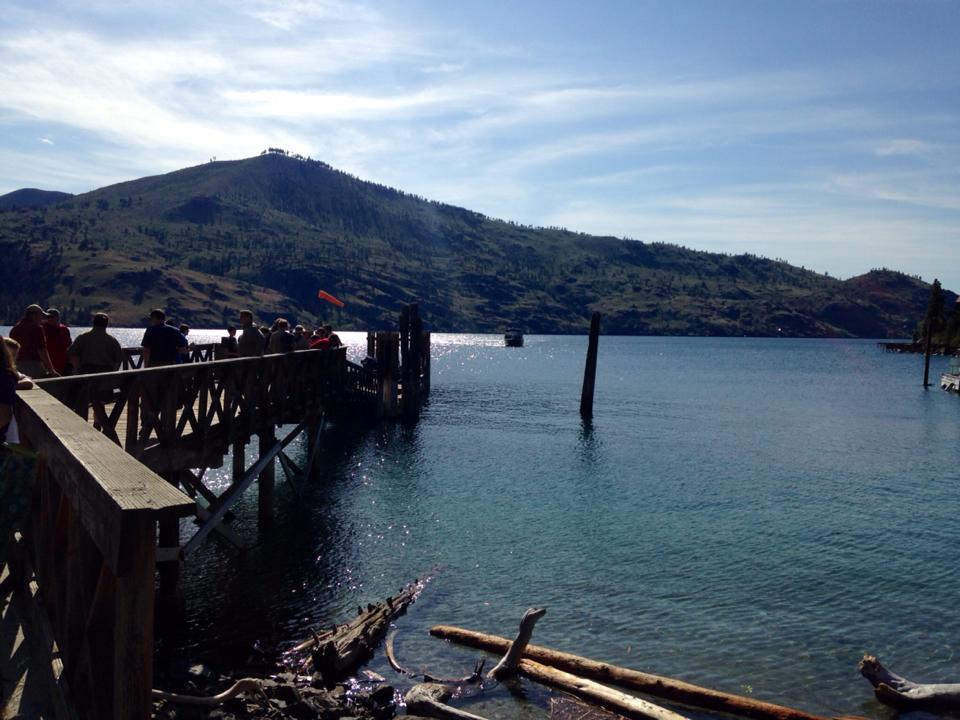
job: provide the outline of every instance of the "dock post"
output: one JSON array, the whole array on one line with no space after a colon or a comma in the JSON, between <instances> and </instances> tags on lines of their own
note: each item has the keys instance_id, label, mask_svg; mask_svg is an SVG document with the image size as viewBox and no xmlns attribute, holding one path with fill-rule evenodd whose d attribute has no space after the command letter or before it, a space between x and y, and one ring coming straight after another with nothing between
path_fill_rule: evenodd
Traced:
<instances>
[{"instance_id":1,"label":"dock post","mask_svg":"<svg viewBox=\"0 0 960 720\"><path fill-rule=\"evenodd\" d=\"M113 688L113 719L150 717L153 676L155 598L154 593L155 553L155 527L151 518L130 523L125 533L124 555L130 559L116 578L112 633L113 657L113 675L111 684Z\"/></svg>"},{"instance_id":2,"label":"dock post","mask_svg":"<svg viewBox=\"0 0 960 720\"><path fill-rule=\"evenodd\" d=\"M273 495L275 476L275 460L267 464L259 475L258 486L258 524L261 529L269 527L273 520ZM261 456L266 455L276 443L275 427L271 424L261 430L259 437L259 452Z\"/></svg>"},{"instance_id":3,"label":"dock post","mask_svg":"<svg viewBox=\"0 0 960 720\"><path fill-rule=\"evenodd\" d=\"M411 304L406 304L403 309L399 319L399 381L402 394L399 410L400 414L405 416L408 411L412 373L411 364Z\"/></svg>"},{"instance_id":4,"label":"dock post","mask_svg":"<svg viewBox=\"0 0 960 720\"><path fill-rule=\"evenodd\" d=\"M422 324L417 303L411 303L406 310L408 325L407 353L404 359L403 412L404 417L415 419L419 417L421 402L422 340Z\"/></svg>"},{"instance_id":5,"label":"dock post","mask_svg":"<svg viewBox=\"0 0 960 720\"><path fill-rule=\"evenodd\" d=\"M377 364L379 376L379 401L378 416L390 418L396 417L398 401L398 368L400 336L396 332L379 332L378 336L377 355Z\"/></svg>"},{"instance_id":6,"label":"dock post","mask_svg":"<svg viewBox=\"0 0 960 720\"><path fill-rule=\"evenodd\" d=\"M601 316L599 312L593 312L591 322L588 348L580 406L580 413L583 418L593 418L593 404L597 361L598 343Z\"/></svg>"},{"instance_id":7,"label":"dock post","mask_svg":"<svg viewBox=\"0 0 960 720\"><path fill-rule=\"evenodd\" d=\"M423 392L424 396L429 396L431 388L431 334L428 332L423 333L423 348L422 346L424 371L423 386Z\"/></svg>"},{"instance_id":8,"label":"dock post","mask_svg":"<svg viewBox=\"0 0 960 720\"><path fill-rule=\"evenodd\" d=\"M932 323L928 318L926 333L924 359L924 368L923 387L926 388L930 386L929 379L929 372L930 360L932 349Z\"/></svg>"},{"instance_id":9,"label":"dock post","mask_svg":"<svg viewBox=\"0 0 960 720\"><path fill-rule=\"evenodd\" d=\"M160 583L160 594L169 597L176 594L180 571L178 560L169 560L157 563ZM158 523L159 529L158 538L159 546L166 548L177 548L180 543L180 524L179 517L161 518ZM180 488L178 471L170 471L162 474L163 478L175 488Z\"/></svg>"},{"instance_id":10,"label":"dock post","mask_svg":"<svg viewBox=\"0 0 960 720\"><path fill-rule=\"evenodd\" d=\"M244 475L246 470L245 449L246 445L243 441L237 440L232 443L232 482L238 482Z\"/></svg>"}]
</instances>

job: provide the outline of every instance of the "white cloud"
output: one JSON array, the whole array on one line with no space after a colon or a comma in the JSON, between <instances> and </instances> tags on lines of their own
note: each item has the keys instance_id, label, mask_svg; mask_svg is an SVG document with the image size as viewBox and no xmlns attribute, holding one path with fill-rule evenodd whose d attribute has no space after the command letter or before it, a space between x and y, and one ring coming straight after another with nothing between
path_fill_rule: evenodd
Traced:
<instances>
[{"instance_id":1,"label":"white cloud","mask_svg":"<svg viewBox=\"0 0 960 720\"><path fill-rule=\"evenodd\" d=\"M895 139L881 143L874 148L875 154L882 157L886 156L903 155L922 155L930 153L935 150L934 146L930 143L922 140L910 139Z\"/></svg>"},{"instance_id":2,"label":"white cloud","mask_svg":"<svg viewBox=\"0 0 960 720\"><path fill-rule=\"evenodd\" d=\"M44 144L53 145L55 144L54 141L49 138L45 137L40 137L39 141Z\"/></svg>"},{"instance_id":3,"label":"white cloud","mask_svg":"<svg viewBox=\"0 0 960 720\"><path fill-rule=\"evenodd\" d=\"M238 10L275 28L286 31L290 31L301 25L321 21L370 23L380 21L380 15L357 2L344 2L337 0L241 0L236 6Z\"/></svg>"}]
</instances>

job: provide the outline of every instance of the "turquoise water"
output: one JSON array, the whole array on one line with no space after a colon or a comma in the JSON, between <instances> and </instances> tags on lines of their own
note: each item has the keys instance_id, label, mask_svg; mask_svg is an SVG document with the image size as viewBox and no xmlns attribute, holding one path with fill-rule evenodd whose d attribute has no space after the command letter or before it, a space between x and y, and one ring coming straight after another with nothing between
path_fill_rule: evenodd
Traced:
<instances>
[{"instance_id":1,"label":"turquoise water","mask_svg":"<svg viewBox=\"0 0 960 720\"><path fill-rule=\"evenodd\" d=\"M547 606L533 641L584 655L823 713L888 717L855 669L863 652L872 652L901 675L929 682L960 681L957 550L960 461L960 397L921 387L922 357L884 353L872 341L601 337L594 420L586 426L578 416L586 337L529 336L523 349L503 349L501 337L483 335L433 335L433 394L417 425L384 424L364 432L332 427L324 440L321 477L297 496L281 482L276 489L277 526L272 533L258 534L254 490L239 503L233 528L256 547L240 555L211 541L183 569L189 617L175 652L189 656L247 655L255 642L268 649L306 636L308 627L346 620L359 604L381 599L436 564L440 569L416 605L398 623L397 651L403 662L450 676L471 669L476 652L435 641L425 631L440 622L511 636L527 606ZM526 681L516 695L498 688L469 709L495 717L543 717L549 695ZM229 461L207 475L215 489L229 482ZM402 685L379 658L371 667ZM937 380L947 361L935 357L931 375ZM343 334L359 353L361 334Z\"/></svg>"},{"instance_id":2,"label":"turquoise water","mask_svg":"<svg viewBox=\"0 0 960 720\"><path fill-rule=\"evenodd\" d=\"M907 676L930 681L958 680L957 480L960 455L960 397L921 388L922 358L881 352L872 341L601 337L594 422L585 426L577 414L586 338L530 336L524 349L504 349L498 336L433 336L433 394L417 425L384 425L359 435L340 428L328 436L322 478L297 499L285 486L277 489L278 530L258 539L253 491L247 495L235 526L242 535L263 544L239 558L211 543L185 572L194 642L184 642L184 651L281 643L302 637L309 625L346 619L355 605L385 596L437 563L442 568L411 612L398 623L397 651L403 661L450 675L470 667L475 653L427 637L429 626L445 622L509 636L527 606L547 606L535 641L588 656L830 714L884 715L855 666L866 650ZM473 709L503 716L542 714L546 695L525 685L526 698L494 697ZM372 667L392 676L381 660ZM946 362L934 360L934 378Z\"/></svg>"}]
</instances>

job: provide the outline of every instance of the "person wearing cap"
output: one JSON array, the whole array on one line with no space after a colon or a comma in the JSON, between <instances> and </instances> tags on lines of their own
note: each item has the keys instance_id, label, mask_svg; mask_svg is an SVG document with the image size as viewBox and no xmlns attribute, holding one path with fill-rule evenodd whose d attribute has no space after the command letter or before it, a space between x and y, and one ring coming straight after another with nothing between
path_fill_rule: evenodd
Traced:
<instances>
[{"instance_id":1,"label":"person wearing cap","mask_svg":"<svg viewBox=\"0 0 960 720\"><path fill-rule=\"evenodd\" d=\"M46 318L42 325L45 336L47 350L54 368L58 374L66 374L68 361L67 351L72 341L70 330L66 325L61 323L59 310L55 308L49 308L46 312Z\"/></svg>"},{"instance_id":2,"label":"person wearing cap","mask_svg":"<svg viewBox=\"0 0 960 720\"><path fill-rule=\"evenodd\" d=\"M109 316L101 312L94 315L92 319L92 329L77 336L68 350L68 356L76 372L83 374L111 372L118 371L123 361L123 350L118 340L107 332L109 321Z\"/></svg>"},{"instance_id":3,"label":"person wearing cap","mask_svg":"<svg viewBox=\"0 0 960 720\"><path fill-rule=\"evenodd\" d=\"M46 377L59 375L52 363L47 349L45 333L41 325L47 313L38 305L32 304L27 307L21 320L11 329L9 336L20 343L20 352L18 360L18 366L20 371L31 377L38 379Z\"/></svg>"}]
</instances>

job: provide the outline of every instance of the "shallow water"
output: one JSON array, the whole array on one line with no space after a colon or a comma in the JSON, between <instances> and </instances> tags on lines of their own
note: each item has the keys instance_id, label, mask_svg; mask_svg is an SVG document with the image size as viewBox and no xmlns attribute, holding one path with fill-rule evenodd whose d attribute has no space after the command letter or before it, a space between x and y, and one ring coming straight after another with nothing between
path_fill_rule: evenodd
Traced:
<instances>
[{"instance_id":1,"label":"shallow water","mask_svg":"<svg viewBox=\"0 0 960 720\"><path fill-rule=\"evenodd\" d=\"M402 661L450 676L471 668L476 653L427 637L429 626L444 622L510 636L527 606L548 607L534 634L536 643L822 713L887 716L855 669L865 650L908 677L931 682L960 680L956 491L960 465L960 397L921 387L922 357L884 353L871 341L601 337L594 421L585 425L577 415L586 337L530 336L522 349L506 349L497 335L433 335L433 394L417 425L384 424L363 432L331 427L324 440L321 477L297 494L278 481L274 532L258 534L254 489L239 502L233 528L257 547L239 555L211 541L183 568L188 617L175 652L194 657L246 655L255 641L272 648L306 636L308 627L346 620L358 605L382 598L435 565L442 567L416 605L398 623L397 651ZM547 694L526 682L517 697L500 690L472 709L494 717L543 716ZM217 489L229 482L229 458L223 469L208 472L208 482ZM364 335L342 333L358 356ZM393 672L378 658L371 667L394 680ZM931 374L937 379L947 361L935 357Z\"/></svg>"}]
</instances>

